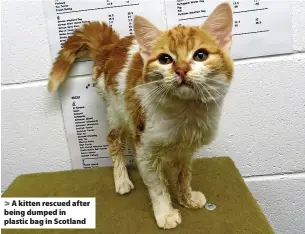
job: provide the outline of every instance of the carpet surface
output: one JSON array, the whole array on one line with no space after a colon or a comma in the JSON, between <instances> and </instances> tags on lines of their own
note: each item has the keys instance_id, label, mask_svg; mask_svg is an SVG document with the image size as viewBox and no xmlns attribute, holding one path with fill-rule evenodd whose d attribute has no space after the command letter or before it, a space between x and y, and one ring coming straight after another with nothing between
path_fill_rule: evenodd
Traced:
<instances>
[{"instance_id":1,"label":"carpet surface","mask_svg":"<svg viewBox=\"0 0 305 234\"><path fill-rule=\"evenodd\" d=\"M64 229L59 230L51 229L45 230L41 229L13 230L2 230L3 234L16 233L31 233L35 234L54 233L70 233L133 234L157 234L161 233L194 234L200 233L211 234L265 234L274 233L266 218L244 182L232 160L226 156L217 158L194 159L192 186L194 190L201 190L206 196L208 203L216 204L216 209L212 211L203 208L199 210L192 210L186 209L174 202L174 207L179 208L182 218L182 223L176 229L162 230L157 227L153 215L147 191L136 169L130 169L131 178L136 188L129 194L122 196L115 194L112 173L112 169L108 167L47 173L30 174L18 176L1 197L96 197L96 230Z\"/></svg>"}]
</instances>

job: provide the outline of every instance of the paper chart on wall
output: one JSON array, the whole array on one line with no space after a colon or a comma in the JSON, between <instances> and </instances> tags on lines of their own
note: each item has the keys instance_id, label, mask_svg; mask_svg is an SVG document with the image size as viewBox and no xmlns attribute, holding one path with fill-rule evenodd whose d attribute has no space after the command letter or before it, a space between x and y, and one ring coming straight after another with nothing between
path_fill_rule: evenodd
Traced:
<instances>
[{"instance_id":1,"label":"paper chart on wall","mask_svg":"<svg viewBox=\"0 0 305 234\"><path fill-rule=\"evenodd\" d=\"M168 28L178 24L200 25L217 5L222 0L91 0L87 1L81 0L52 0L43 2L47 24L52 60L56 57L59 50L69 35L84 23L93 20L104 21L109 24L122 36L133 34L133 16L137 14L145 17L162 29ZM86 168L111 165L106 138L107 132L106 108L104 102L96 92L90 78L69 78L60 90L64 121L73 168ZM231 1L234 17L232 56L236 59L292 52L292 35L290 1L270 0L266 1L260 0ZM92 61L78 61L73 67L70 75L92 74ZM129 162L132 160L131 151L126 149L125 154Z\"/></svg>"},{"instance_id":2,"label":"paper chart on wall","mask_svg":"<svg viewBox=\"0 0 305 234\"><path fill-rule=\"evenodd\" d=\"M179 24L192 25L201 25L212 11L223 0L92 0L88 1L80 0L51 0L44 2L44 8L48 32L52 60L56 57L58 52L67 38L73 31L84 23L97 20L106 22L110 25L122 36L133 34L133 15L141 15L145 17L161 29L167 29ZM291 4L289 0L233 0L228 2L232 5L234 22L233 29L233 42L231 52L234 59L238 59L278 54L290 53L293 51L292 44L292 27ZM92 61L81 60L77 62L73 67L70 75L83 75L92 73Z\"/></svg>"},{"instance_id":3,"label":"paper chart on wall","mask_svg":"<svg viewBox=\"0 0 305 234\"><path fill-rule=\"evenodd\" d=\"M159 27L165 30L164 16L160 0L80 0L48 0L44 2L44 9L47 25L51 55L52 59L55 59L59 50L70 35L72 35L73 31L78 28L83 24L90 21L103 21L110 25L119 33L121 37L133 34L133 15L142 15ZM84 75L92 73L92 61L83 60L77 62L73 67L71 71L71 75Z\"/></svg>"},{"instance_id":4,"label":"paper chart on wall","mask_svg":"<svg viewBox=\"0 0 305 234\"><path fill-rule=\"evenodd\" d=\"M106 166L112 165L109 155L107 140L106 139L108 130L105 109L105 104L97 92L92 82L91 78L77 78L73 79L67 80L61 88L60 96L62 103L62 108L66 132L73 168L89 168L96 167L101 165ZM125 154L128 163L132 162L132 151L126 146Z\"/></svg>"},{"instance_id":5,"label":"paper chart on wall","mask_svg":"<svg viewBox=\"0 0 305 234\"><path fill-rule=\"evenodd\" d=\"M233 58L238 59L262 56L289 53L293 52L292 43L292 28L291 3L287 0L235 0L230 1L233 13L233 34L231 52ZM221 0L165 0L167 25L169 28L179 24L190 25L200 25L206 20L208 16L219 3L224 2Z\"/></svg>"}]
</instances>

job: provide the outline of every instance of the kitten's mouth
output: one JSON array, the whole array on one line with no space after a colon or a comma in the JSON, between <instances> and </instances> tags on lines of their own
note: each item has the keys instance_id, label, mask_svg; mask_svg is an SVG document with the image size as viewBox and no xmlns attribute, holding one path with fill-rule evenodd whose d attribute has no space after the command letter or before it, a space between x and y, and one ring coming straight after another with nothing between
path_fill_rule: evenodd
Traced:
<instances>
[{"instance_id":1,"label":"kitten's mouth","mask_svg":"<svg viewBox=\"0 0 305 234\"><path fill-rule=\"evenodd\" d=\"M190 86L190 83L188 82L183 81L183 83L182 81L179 85L178 83L178 86Z\"/></svg>"},{"instance_id":2,"label":"kitten's mouth","mask_svg":"<svg viewBox=\"0 0 305 234\"><path fill-rule=\"evenodd\" d=\"M173 92L174 96L180 98L178 99L189 100L193 100L195 97L196 93L192 82L190 81L188 81L180 82L178 80L175 86L177 87L173 89Z\"/></svg>"},{"instance_id":3,"label":"kitten's mouth","mask_svg":"<svg viewBox=\"0 0 305 234\"><path fill-rule=\"evenodd\" d=\"M189 78L180 78L177 83L178 83L178 87L185 86L191 87L189 86L191 86L191 82L187 79Z\"/></svg>"}]
</instances>

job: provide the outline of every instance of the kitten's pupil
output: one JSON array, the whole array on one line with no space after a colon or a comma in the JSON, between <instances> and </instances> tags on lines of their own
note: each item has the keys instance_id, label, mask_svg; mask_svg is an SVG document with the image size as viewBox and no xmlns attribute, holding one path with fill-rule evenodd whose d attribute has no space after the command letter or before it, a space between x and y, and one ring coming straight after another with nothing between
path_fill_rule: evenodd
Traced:
<instances>
[{"instance_id":1,"label":"kitten's pupil","mask_svg":"<svg viewBox=\"0 0 305 234\"><path fill-rule=\"evenodd\" d=\"M197 50L194 54L193 59L196 61L205 61L208 57L208 52L204 49L201 49Z\"/></svg>"},{"instance_id":2,"label":"kitten's pupil","mask_svg":"<svg viewBox=\"0 0 305 234\"><path fill-rule=\"evenodd\" d=\"M173 60L170 55L163 53L159 55L158 59L161 64L169 64L173 62Z\"/></svg>"}]
</instances>

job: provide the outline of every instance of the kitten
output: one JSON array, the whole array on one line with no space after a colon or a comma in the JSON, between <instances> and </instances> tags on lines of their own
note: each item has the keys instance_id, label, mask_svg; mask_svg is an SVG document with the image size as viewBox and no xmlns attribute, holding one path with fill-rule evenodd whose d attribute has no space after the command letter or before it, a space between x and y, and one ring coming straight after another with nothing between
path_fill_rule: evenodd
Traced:
<instances>
[{"instance_id":1,"label":"kitten","mask_svg":"<svg viewBox=\"0 0 305 234\"><path fill-rule=\"evenodd\" d=\"M232 12L229 4L223 3L217 6L205 22L199 27L177 26L166 31L161 31L146 19L139 16L134 16L134 29L135 35L122 38L110 27L104 23L94 22L85 24L70 37L64 45L54 63L49 78L48 88L50 92L56 91L58 87L66 78L72 65L77 58L91 57L94 61L94 72L93 77L97 88L107 105L107 116L109 127L108 141L110 154L113 162L113 172L116 193L125 194L130 192L134 186L128 175L123 153L126 140L132 141L136 154L135 159L140 173L149 192L155 217L158 227L166 229L174 228L181 223L181 218L178 210L173 208L170 196L166 184L167 179L164 174L164 166L169 165L178 172L175 183L178 202L185 207L195 209L203 207L207 200L201 192L191 190L191 161L193 153L202 146L208 144L214 139L221 113L222 104L232 79L233 73L233 62L229 55L232 31Z\"/></svg>"}]
</instances>

